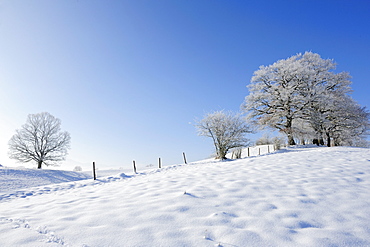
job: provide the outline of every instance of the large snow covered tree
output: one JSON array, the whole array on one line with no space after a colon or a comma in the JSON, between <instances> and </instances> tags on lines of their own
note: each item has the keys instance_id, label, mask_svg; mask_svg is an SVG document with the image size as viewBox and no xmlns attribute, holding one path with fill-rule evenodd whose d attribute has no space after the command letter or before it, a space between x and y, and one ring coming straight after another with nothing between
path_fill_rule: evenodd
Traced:
<instances>
[{"instance_id":1,"label":"large snow covered tree","mask_svg":"<svg viewBox=\"0 0 370 247\"><path fill-rule=\"evenodd\" d=\"M29 114L25 125L23 125L21 129L17 130L15 135L9 140L9 154L11 158L24 163L34 161L37 163L38 169L42 169L42 164L48 165L52 165L60 161L64 160L70 145L70 136L68 132L62 132L60 128L61 122L59 119L46 112L36 114Z\"/></svg>"},{"instance_id":2,"label":"large snow covered tree","mask_svg":"<svg viewBox=\"0 0 370 247\"><path fill-rule=\"evenodd\" d=\"M327 109L323 109L322 105L330 98L343 96L350 91L350 82L348 73L344 72L336 74L332 71L335 69L335 63L330 59L322 59L317 53L307 52L293 56L286 59L280 60L269 66L261 66L254 74L248 86L250 93L246 98L242 108L249 113L248 117L254 124L263 128L270 127L286 134L289 145L295 145L294 134L296 125L303 125L297 123L303 120L310 122L312 127L318 136L323 136L322 120L326 118L323 115ZM305 130L304 133L308 133L311 131Z\"/></svg>"},{"instance_id":3,"label":"large snow covered tree","mask_svg":"<svg viewBox=\"0 0 370 247\"><path fill-rule=\"evenodd\" d=\"M226 159L226 155L229 150L233 148L241 147L246 146L249 142L245 135L252 132L247 124L240 114L236 114L231 112L218 111L211 113L207 114L203 119L197 122L196 126L198 130L198 134L202 136L211 137L213 141L215 147L216 153L216 159Z\"/></svg>"},{"instance_id":4,"label":"large snow covered tree","mask_svg":"<svg viewBox=\"0 0 370 247\"><path fill-rule=\"evenodd\" d=\"M309 53L305 53L302 60L302 65L306 67L312 74L307 79L305 83L305 87L301 88L300 92L307 102L306 106L303 110L303 117L305 121L306 119L313 129L315 134L313 139L317 139L321 144L324 137L327 139L327 145L330 146L330 137L327 125L331 120L335 114L339 115L335 118L340 118L337 108L338 102L341 102L348 98L348 95L351 91L350 85L351 83L349 74L347 72L335 73L333 71L337 65L332 61L334 60L320 58L319 54Z\"/></svg>"}]
</instances>

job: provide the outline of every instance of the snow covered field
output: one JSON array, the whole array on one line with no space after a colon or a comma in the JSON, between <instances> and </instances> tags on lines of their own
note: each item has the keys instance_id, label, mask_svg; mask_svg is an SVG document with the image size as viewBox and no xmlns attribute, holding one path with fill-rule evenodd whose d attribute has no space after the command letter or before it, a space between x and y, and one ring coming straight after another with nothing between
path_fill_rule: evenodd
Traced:
<instances>
[{"instance_id":1,"label":"snow covered field","mask_svg":"<svg viewBox=\"0 0 370 247\"><path fill-rule=\"evenodd\" d=\"M94 181L90 179L27 188L27 184L32 182L33 176L18 182L25 186L8 186L15 181L17 176L0 172L0 246L196 246L223 246L227 247L244 246L370 246L370 149L340 147L312 148L292 148L271 154L224 162L208 160L147 171L136 175L127 173L98 179Z\"/></svg>"},{"instance_id":2,"label":"snow covered field","mask_svg":"<svg viewBox=\"0 0 370 247\"><path fill-rule=\"evenodd\" d=\"M0 194L8 192L10 193L24 188L46 185L57 183L76 181L90 178L92 177L84 173L58 170L51 170L45 169L41 170L22 168L4 168L0 167Z\"/></svg>"}]
</instances>

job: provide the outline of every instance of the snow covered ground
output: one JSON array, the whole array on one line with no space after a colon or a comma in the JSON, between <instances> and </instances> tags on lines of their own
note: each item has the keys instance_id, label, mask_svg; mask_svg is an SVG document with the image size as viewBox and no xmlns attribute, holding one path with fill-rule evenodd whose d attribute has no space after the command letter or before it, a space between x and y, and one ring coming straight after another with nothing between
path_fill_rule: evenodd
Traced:
<instances>
[{"instance_id":1,"label":"snow covered ground","mask_svg":"<svg viewBox=\"0 0 370 247\"><path fill-rule=\"evenodd\" d=\"M9 192L9 193L25 188L46 185L57 183L76 181L91 178L92 176L85 173L78 172L74 172L58 170L52 170L44 169L40 170L38 169L16 168L5 167L7 168L0 167L0 196L2 193Z\"/></svg>"},{"instance_id":2,"label":"snow covered ground","mask_svg":"<svg viewBox=\"0 0 370 247\"><path fill-rule=\"evenodd\" d=\"M122 173L93 181L89 179L55 184L43 185L38 187L16 186L12 191L11 186L3 185L13 183L15 176L0 172L0 246L178 246L223 246L227 247L244 246L370 246L370 149L340 147L312 148L290 148L276 153L236 160L220 161L208 160L151 170L137 174ZM24 179L18 183L28 184L35 176L31 174L28 180Z\"/></svg>"}]
</instances>

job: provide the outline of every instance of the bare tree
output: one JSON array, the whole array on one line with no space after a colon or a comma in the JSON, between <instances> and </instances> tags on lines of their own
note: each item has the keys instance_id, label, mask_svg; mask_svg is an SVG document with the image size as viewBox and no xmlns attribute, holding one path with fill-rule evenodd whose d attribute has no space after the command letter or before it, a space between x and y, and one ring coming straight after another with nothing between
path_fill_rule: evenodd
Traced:
<instances>
[{"instance_id":1,"label":"bare tree","mask_svg":"<svg viewBox=\"0 0 370 247\"><path fill-rule=\"evenodd\" d=\"M199 135L204 136L211 137L213 141L216 151L216 159L226 159L226 155L229 150L233 148L242 147L248 145L249 140L245 138L246 133L251 133L249 127L241 116L240 114L235 114L231 112L217 111L212 113L207 114L203 119L198 122L196 126L199 132Z\"/></svg>"},{"instance_id":2,"label":"bare tree","mask_svg":"<svg viewBox=\"0 0 370 247\"><path fill-rule=\"evenodd\" d=\"M38 169L42 169L42 164L49 165L54 165L56 162L64 160L68 150L70 147L70 136L68 132L62 132L60 128L61 122L59 119L46 112L36 114L29 114L25 125L23 125L21 129L17 130L15 135L9 141L9 157L20 162L26 163L34 160L38 165Z\"/></svg>"}]
</instances>

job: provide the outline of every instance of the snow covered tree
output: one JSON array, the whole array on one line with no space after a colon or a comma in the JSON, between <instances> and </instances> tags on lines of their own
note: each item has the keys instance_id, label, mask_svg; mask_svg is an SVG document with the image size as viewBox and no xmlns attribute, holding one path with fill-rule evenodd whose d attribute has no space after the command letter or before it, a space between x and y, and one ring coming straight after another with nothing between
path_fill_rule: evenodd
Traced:
<instances>
[{"instance_id":1,"label":"snow covered tree","mask_svg":"<svg viewBox=\"0 0 370 247\"><path fill-rule=\"evenodd\" d=\"M27 162L34 161L38 164L38 169L42 169L42 164L48 165L52 165L59 161L64 160L70 145L70 136L68 132L61 132L60 126L61 122L59 119L46 112L36 114L30 114L25 125L23 125L21 129L17 130L15 135L9 140L9 152L10 158L14 159L20 162Z\"/></svg>"},{"instance_id":2,"label":"snow covered tree","mask_svg":"<svg viewBox=\"0 0 370 247\"><path fill-rule=\"evenodd\" d=\"M312 71L311 75L307 77L306 86L300 89L300 92L307 102L307 104L303 111L303 119L308 121L314 131L314 139L318 140L319 143L323 143L323 138L327 138L327 145L330 146L330 140L329 133L327 129L327 125L336 113L338 103L346 99L351 91L350 85L351 83L349 74L347 72L335 73L333 71L337 65L332 60L328 59L325 60L320 58L319 54L310 53L303 56L303 65L310 71Z\"/></svg>"},{"instance_id":3,"label":"snow covered tree","mask_svg":"<svg viewBox=\"0 0 370 247\"><path fill-rule=\"evenodd\" d=\"M325 133L327 140L327 145L331 147L331 138L333 138L334 144L336 146L341 145L356 146L363 141L360 140L364 139L367 134L370 127L369 118L370 114L365 107L362 107L358 104L349 96L345 96L336 100L331 108L331 110L326 112L326 120L323 125Z\"/></svg>"},{"instance_id":4,"label":"snow covered tree","mask_svg":"<svg viewBox=\"0 0 370 247\"><path fill-rule=\"evenodd\" d=\"M245 136L247 133L251 133L249 127L241 116L240 114L235 114L231 112L218 111L208 114L201 120L196 124L198 130L198 134L202 136L211 137L213 141L215 147L216 153L216 159L226 159L226 155L229 150L233 148L242 147L247 145L249 141Z\"/></svg>"},{"instance_id":5,"label":"snow covered tree","mask_svg":"<svg viewBox=\"0 0 370 247\"><path fill-rule=\"evenodd\" d=\"M254 124L263 128L270 127L278 130L287 136L289 145L295 145L294 135L298 134L300 138L305 137L310 133L310 129L297 129L297 126L308 126L300 120L309 121L312 127L321 138L323 134L322 124L325 118L324 114L327 110L322 107L329 98L342 96L350 91L350 82L348 73L344 72L336 74L332 71L335 69L335 63L329 59L322 59L317 53L308 52L293 56L286 59L280 60L269 66L261 66L259 70L255 71L250 84L248 86L250 93L246 98L243 107Z\"/></svg>"}]
</instances>

